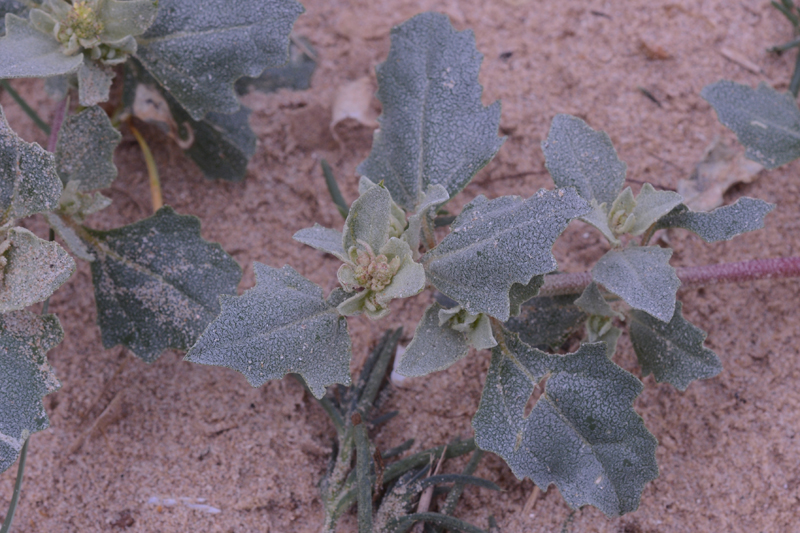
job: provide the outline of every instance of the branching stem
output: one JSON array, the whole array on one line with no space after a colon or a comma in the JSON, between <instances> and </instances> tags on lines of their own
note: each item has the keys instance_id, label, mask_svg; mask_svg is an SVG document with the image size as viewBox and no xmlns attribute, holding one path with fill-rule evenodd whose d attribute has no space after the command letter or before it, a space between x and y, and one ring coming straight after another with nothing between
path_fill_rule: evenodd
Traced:
<instances>
[{"instance_id":1,"label":"branching stem","mask_svg":"<svg viewBox=\"0 0 800 533\"><path fill-rule=\"evenodd\" d=\"M695 287L720 283L727 283L767 279L795 278L800 277L800 256L784 258L760 259L740 262L677 268L676 272L681 282L681 288ZM539 291L539 296L552 296L581 293L592 280L590 271L580 273L558 274L547 275L544 286Z\"/></svg>"}]
</instances>

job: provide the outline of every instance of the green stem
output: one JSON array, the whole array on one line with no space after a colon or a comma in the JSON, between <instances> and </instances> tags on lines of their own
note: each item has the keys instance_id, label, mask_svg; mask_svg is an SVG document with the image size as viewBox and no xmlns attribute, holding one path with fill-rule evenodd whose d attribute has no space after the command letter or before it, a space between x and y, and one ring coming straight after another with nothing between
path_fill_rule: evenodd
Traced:
<instances>
[{"instance_id":1,"label":"green stem","mask_svg":"<svg viewBox=\"0 0 800 533\"><path fill-rule=\"evenodd\" d=\"M51 297L49 296L48 296L43 305L41 313L42 315L46 315L48 313L49 309L50 301ZM51 227L49 230L49 241L51 242L55 240L55 232Z\"/></svg>"},{"instance_id":2,"label":"green stem","mask_svg":"<svg viewBox=\"0 0 800 533\"><path fill-rule=\"evenodd\" d=\"M768 51L777 53L781 53L795 47L800 46L800 37L799 37L781 45L777 45L768 50Z\"/></svg>"},{"instance_id":3,"label":"green stem","mask_svg":"<svg viewBox=\"0 0 800 533\"><path fill-rule=\"evenodd\" d=\"M0 86L7 91L10 95L35 124L38 128L42 130L45 134L50 135L51 129L49 125L38 115L34 109L30 107L17 91L9 84L8 80L2 79L4 80L0 80Z\"/></svg>"},{"instance_id":4,"label":"green stem","mask_svg":"<svg viewBox=\"0 0 800 533\"><path fill-rule=\"evenodd\" d=\"M339 211L341 216L346 219L349 213L349 208L338 186L330 166L325 159L321 159L321 166L328 190L334 203Z\"/></svg>"},{"instance_id":5,"label":"green stem","mask_svg":"<svg viewBox=\"0 0 800 533\"><path fill-rule=\"evenodd\" d=\"M647 246L650 240L654 234L656 230L656 224L654 223L646 230L642 237L641 242L641 246Z\"/></svg>"},{"instance_id":6,"label":"green stem","mask_svg":"<svg viewBox=\"0 0 800 533\"><path fill-rule=\"evenodd\" d=\"M12 497L2 528L0 528L0 533L8 533L10 530L21 492L28 447L29 439L26 439L21 450L17 475Z\"/></svg>"},{"instance_id":7,"label":"green stem","mask_svg":"<svg viewBox=\"0 0 800 533\"><path fill-rule=\"evenodd\" d=\"M153 211L158 211L163 205L163 201L162 192L158 170L155 160L147 142L138 130L129 122L128 124L130 129L137 141L144 157L149 177L149 182L150 186Z\"/></svg>"},{"instance_id":8,"label":"green stem","mask_svg":"<svg viewBox=\"0 0 800 533\"><path fill-rule=\"evenodd\" d=\"M800 51L798 53L795 64L795 69L790 83L789 90L793 94L796 99L800 90Z\"/></svg>"},{"instance_id":9,"label":"green stem","mask_svg":"<svg viewBox=\"0 0 800 533\"><path fill-rule=\"evenodd\" d=\"M727 283L771 279L800 278L800 256L784 258L762 259L739 262L676 268L676 273L681 282L681 288L696 287L720 283ZM537 295L541 296L553 296L573 294L580 294L593 279L590 271L580 273L556 274L547 275L544 284Z\"/></svg>"},{"instance_id":10,"label":"green stem","mask_svg":"<svg viewBox=\"0 0 800 533\"><path fill-rule=\"evenodd\" d=\"M372 483L370 477L371 456L369 452L369 442L365 426L362 422L361 415L357 412L353 417L352 421L355 433L356 449L357 493L358 528L359 533L372 533Z\"/></svg>"}]
</instances>

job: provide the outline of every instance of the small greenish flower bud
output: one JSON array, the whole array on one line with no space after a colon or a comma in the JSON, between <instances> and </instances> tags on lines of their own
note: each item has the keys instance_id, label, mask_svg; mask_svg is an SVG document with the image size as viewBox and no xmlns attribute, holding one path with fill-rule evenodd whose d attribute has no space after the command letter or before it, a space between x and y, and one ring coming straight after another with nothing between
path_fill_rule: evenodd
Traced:
<instances>
[{"instance_id":1,"label":"small greenish flower bud","mask_svg":"<svg viewBox=\"0 0 800 533\"><path fill-rule=\"evenodd\" d=\"M632 191L629 186L620 193L613 203L608 215L608 226L615 235L621 235L629 232L635 225L636 218L633 214L636 204Z\"/></svg>"},{"instance_id":2,"label":"small greenish flower bud","mask_svg":"<svg viewBox=\"0 0 800 533\"><path fill-rule=\"evenodd\" d=\"M589 342L593 342L599 339L604 335L612 328L613 324L612 318L599 315L591 315L587 321L587 328L589 336Z\"/></svg>"}]
</instances>

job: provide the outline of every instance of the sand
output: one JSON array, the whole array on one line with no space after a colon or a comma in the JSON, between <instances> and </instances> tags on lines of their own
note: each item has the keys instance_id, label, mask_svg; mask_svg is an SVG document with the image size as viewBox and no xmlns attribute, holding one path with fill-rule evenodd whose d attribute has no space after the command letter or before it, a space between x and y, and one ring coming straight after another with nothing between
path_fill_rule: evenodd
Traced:
<instances>
[{"instance_id":1,"label":"sand","mask_svg":"<svg viewBox=\"0 0 800 533\"><path fill-rule=\"evenodd\" d=\"M235 184L206 181L175 145L145 127L162 174L164 200L179 212L200 216L205 238L219 242L245 269L240 291L252 286L254 260L276 267L289 264L328 291L335 286L336 260L291 241L293 232L316 223L336 227L342 222L324 187L318 160L329 160L349 202L357 196L355 168L370 152L371 128L352 126L336 141L328 130L334 96L340 86L373 73L388 52L390 27L425 9L446 12L458 29L471 28L485 57L481 71L485 104L502 100L501 132L509 137L499 154L451 204L456 210L478 195L532 194L542 187L552 188L540 147L555 113L572 113L610 134L636 191L642 181L673 190L688 175L714 137L735 141L700 95L701 88L723 77L753 86L763 80L784 91L792 72L795 52L779 57L766 53L768 47L792 38L790 25L765 1L578 1L307 1L295 31L312 42L321 59L308 91L245 96L259 143L245 181ZM253 389L238 372L183 362L181 353L169 352L148 366L120 347L104 350L97 327L88 265L81 262L75 275L54 295L50 309L60 317L67 337L49 356L64 388L44 399L52 427L31 439L24 491L15 522L16 532L185 532L310 532L319 530L323 513L316 486L327 464L334 431L318 404L291 378ZM572 512L553 486L528 514L521 513L534 485L516 479L501 459L488 453L477 473L503 487L502 494L468 487L456 514L485 528L492 514L504 532L571 532L800 532L800 395L798 363L800 281L787 279L680 291L686 317L709 332L707 343L722 359L725 371L682 392L647 377L635 407L658 440L659 478L646 487L638 511L612 520L593 508ZM447 370L395 388L382 410L401 413L374 436L378 448L387 449L413 435L416 450L472 434L470 420L477 407L490 356L485 352L472 354ZM711 246L684 232L669 233L675 267L800 254L800 163L795 162L727 192L726 204L746 195L777 203L763 230ZM145 165L133 137L126 129L115 159L121 174L109 192L114 206L89 220L93 228L114 228L151 214ZM384 329L403 325L407 344L429 296L394 302L392 315L375 324L361 317L350 321L356 371ZM575 221L554 247L562 271L588 270L607 248L599 233ZM5 93L0 100L14 129L27 140L47 141ZM40 80L14 82L46 117L53 111ZM621 339L615 360L637 376L641 374L626 333ZM0 475L0 510L8 505L16 468ZM722 55L731 50L761 68L755 73ZM355 531L354 516L345 516L338 531ZM47 233L41 219L25 224L43 237ZM153 498L178 500L173 506L148 503ZM212 506L220 513L188 507L186 503ZM444 471L458 472L463 462L451 461ZM653 94L658 105L643 95L639 86Z\"/></svg>"}]
</instances>

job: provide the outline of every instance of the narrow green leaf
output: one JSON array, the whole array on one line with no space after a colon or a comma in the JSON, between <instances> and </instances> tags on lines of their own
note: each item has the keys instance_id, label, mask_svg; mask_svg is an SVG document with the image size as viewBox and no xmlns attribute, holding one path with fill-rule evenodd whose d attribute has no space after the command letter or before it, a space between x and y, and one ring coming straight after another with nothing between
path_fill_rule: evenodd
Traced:
<instances>
[{"instance_id":1,"label":"narrow green leaf","mask_svg":"<svg viewBox=\"0 0 800 533\"><path fill-rule=\"evenodd\" d=\"M681 390L685 390L691 382L697 379L705 379L716 376L722 369L722 363L713 351L703 346L707 334L686 320L682 314L682 303L678 302L674 315L668 324L654 319L646 313L634 310L631 312L630 337L642 369L642 375L646 376L652 373L658 382L667 382Z\"/></svg>"},{"instance_id":2,"label":"narrow green leaf","mask_svg":"<svg viewBox=\"0 0 800 533\"><path fill-rule=\"evenodd\" d=\"M235 81L243 76L259 77L266 68L281 65L287 61L290 31L296 19L304 10L295 0L206 0L201 10L193 0L160 0L156 20L138 40L136 56L148 71L181 105L196 120L201 120L208 112L234 113L241 108L233 87Z\"/></svg>"},{"instance_id":3,"label":"narrow green leaf","mask_svg":"<svg viewBox=\"0 0 800 533\"><path fill-rule=\"evenodd\" d=\"M112 69L99 64L84 56L84 60L77 72L79 100L80 105L86 107L91 106L108 101L110 90L115 73Z\"/></svg>"},{"instance_id":4,"label":"narrow green leaf","mask_svg":"<svg viewBox=\"0 0 800 533\"><path fill-rule=\"evenodd\" d=\"M596 200L598 204L606 203L609 207L623 188L627 168L625 163L620 161L608 135L602 131L595 131L582 120L573 116L561 114L554 117L547 139L541 143L545 158L545 165L557 187L575 187L579 194L587 201Z\"/></svg>"},{"instance_id":5,"label":"narrow green leaf","mask_svg":"<svg viewBox=\"0 0 800 533\"><path fill-rule=\"evenodd\" d=\"M114 128L106 112L98 106L92 106L65 120L59 133L55 154L57 170L62 182L66 185L70 181L75 180L80 182L78 189L84 191L107 188L117 178L118 172L113 160L114 152L123 136Z\"/></svg>"},{"instance_id":6,"label":"narrow green leaf","mask_svg":"<svg viewBox=\"0 0 800 533\"><path fill-rule=\"evenodd\" d=\"M440 325L439 311L445 308L436 303L427 308L415 331L414 337L408 346L396 370L400 374L411 377L425 375L445 369L464 357L468 354L469 345L467 334L456 330L446 325Z\"/></svg>"},{"instance_id":7,"label":"narrow green leaf","mask_svg":"<svg viewBox=\"0 0 800 533\"><path fill-rule=\"evenodd\" d=\"M57 207L62 191L62 185L56 171L54 156L43 149L37 143L26 143L12 131L0 107L0 226L13 219L25 217L32 214L52 210Z\"/></svg>"},{"instance_id":8,"label":"narrow green leaf","mask_svg":"<svg viewBox=\"0 0 800 533\"><path fill-rule=\"evenodd\" d=\"M446 527L448 531L464 533L487 533L484 530L467 522L454 517L433 512L426 512L424 513L414 513L396 519L389 522L386 529L387 533L396 533L408 531L415 522L420 522L433 524Z\"/></svg>"},{"instance_id":9,"label":"narrow green leaf","mask_svg":"<svg viewBox=\"0 0 800 533\"><path fill-rule=\"evenodd\" d=\"M63 331L55 315L37 315L24 310L0 315L0 381L3 385L0 389L0 404L3 408L0 412L0 472L5 471L14 463L25 441L31 434L49 428L49 421L42 402L44 396L59 389L60 385L46 357L47 352L63 340Z\"/></svg>"},{"instance_id":10,"label":"narrow green leaf","mask_svg":"<svg viewBox=\"0 0 800 533\"><path fill-rule=\"evenodd\" d=\"M453 224L451 233L434 249L422 258L429 279L441 292L453 299L472 314L484 313L504 321L509 319L511 306L509 294L514 284L528 285L534 276L548 273L556 269L557 265L551 251L555 240L571 220L588 212L588 204L573 189L561 189L554 191L541 190L526 201L517 196L506 196L489 201L482 195L468 204Z\"/></svg>"},{"instance_id":11,"label":"narrow green leaf","mask_svg":"<svg viewBox=\"0 0 800 533\"><path fill-rule=\"evenodd\" d=\"M713 242L729 240L740 234L764 228L765 216L774 209L775 205L762 200L745 197L738 199L733 205L719 207L709 212L696 212L681 204L664 217L659 220L657 228L682 228L694 232L707 242Z\"/></svg>"},{"instance_id":12,"label":"narrow green leaf","mask_svg":"<svg viewBox=\"0 0 800 533\"><path fill-rule=\"evenodd\" d=\"M677 292L680 282L673 267L668 263L673 251L655 246L631 247L620 250L611 250L602 257L592 270L593 280L623 299L632 307L646 312L664 322L669 322L673 315Z\"/></svg>"},{"instance_id":13,"label":"narrow green leaf","mask_svg":"<svg viewBox=\"0 0 800 533\"><path fill-rule=\"evenodd\" d=\"M342 290L333 291L327 302L323 297L322 289L304 278L287 265L278 270L255 262L256 286L237 297L225 297L221 298L222 310L218 318L212 322L188 353L185 359L191 362L228 367L241 372L255 388L272 379L279 379L289 372L301 374L315 397L320 398L325 394L325 387L335 383L350 384L349 364L351 356L351 345L346 319L338 314L336 306L343 297Z\"/></svg>"},{"instance_id":14,"label":"narrow green leaf","mask_svg":"<svg viewBox=\"0 0 800 533\"><path fill-rule=\"evenodd\" d=\"M800 112L793 96L788 93L780 93L763 82L756 89L730 81L722 80L704 88L701 94L716 110L720 122L735 132L739 140L746 148L746 156L770 169L780 166L800 157Z\"/></svg>"},{"instance_id":15,"label":"narrow green leaf","mask_svg":"<svg viewBox=\"0 0 800 533\"><path fill-rule=\"evenodd\" d=\"M234 294L241 275L241 268L218 244L205 241L200 235L200 221L196 217L178 215L169 207L163 207L153 216L133 224L109 231L83 230L82 236L96 260L91 265L98 316L104 347L109 348L121 343L145 361L152 362L167 348L187 350L220 311L219 295Z\"/></svg>"},{"instance_id":16,"label":"narrow green leaf","mask_svg":"<svg viewBox=\"0 0 800 533\"><path fill-rule=\"evenodd\" d=\"M500 102L484 107L481 102L482 87L478 82L478 73L483 56L475 49L474 34L470 30L456 32L445 15L437 13L423 13L392 29L390 53L386 61L377 67L378 89L377 96L383 106L383 113L379 119L381 127L375 132L371 154L358 168L358 172L375 182L384 181L394 200L408 212L415 212L424 192L432 185L443 185L451 197L466 186L475 174L492 159L505 140L497 135L500 118Z\"/></svg>"},{"instance_id":17,"label":"narrow green leaf","mask_svg":"<svg viewBox=\"0 0 800 533\"><path fill-rule=\"evenodd\" d=\"M359 533L372 533L373 529L372 525L373 521L373 507L372 500L373 492L372 487L373 485L371 468L372 466L372 459L370 451L370 445L366 429L358 413L354 416L358 418L358 423L354 425L353 429L356 448L356 471L358 511L358 529Z\"/></svg>"},{"instance_id":18,"label":"narrow green leaf","mask_svg":"<svg viewBox=\"0 0 800 533\"><path fill-rule=\"evenodd\" d=\"M264 93L271 93L283 88L298 91L309 89L312 76L316 68L316 53L310 43L303 36L291 41L289 47L289 61L284 65L266 69L261 76L255 78L243 77L236 82L236 89L238 94L243 95L254 90Z\"/></svg>"},{"instance_id":19,"label":"narrow green leaf","mask_svg":"<svg viewBox=\"0 0 800 533\"><path fill-rule=\"evenodd\" d=\"M28 306L46 299L69 278L75 269L75 261L58 243L42 240L26 229L16 227L9 229L6 243L0 243L0 313L23 309Z\"/></svg>"},{"instance_id":20,"label":"narrow green leaf","mask_svg":"<svg viewBox=\"0 0 800 533\"><path fill-rule=\"evenodd\" d=\"M325 159L320 159L321 166L328 191L341 216L346 219L349 212L349 207L342 195L337 182L330 166Z\"/></svg>"},{"instance_id":21,"label":"narrow green leaf","mask_svg":"<svg viewBox=\"0 0 800 533\"><path fill-rule=\"evenodd\" d=\"M40 129L47 135L50 136L50 127L28 103L19 94L11 85L8 80L2 79L0 82L0 87L7 92L22 110L36 125ZM48 80L54 79L56 78L48 78Z\"/></svg>"},{"instance_id":22,"label":"narrow green leaf","mask_svg":"<svg viewBox=\"0 0 800 533\"><path fill-rule=\"evenodd\" d=\"M510 331L505 338L505 344L495 348L480 405L473 421L478 447L502 456L518 478L530 477L543 491L555 482L566 501L575 508L590 503L609 516L620 515L637 509L644 485L659 475L655 459L656 439L647 431L641 418L632 408L633 401L643 388L640 381L607 359L605 343L585 344L577 352L564 356L550 355L529 347ZM524 409L539 380L549 374L545 389L528 417L524 417Z\"/></svg>"},{"instance_id":23,"label":"narrow green leaf","mask_svg":"<svg viewBox=\"0 0 800 533\"><path fill-rule=\"evenodd\" d=\"M83 55L79 54L67 56L62 53L60 43L53 37L40 32L29 25L28 21L8 12L5 16L5 26L6 34L0 40L0 78L39 77L51 77L75 72L83 62Z\"/></svg>"},{"instance_id":24,"label":"narrow green leaf","mask_svg":"<svg viewBox=\"0 0 800 533\"><path fill-rule=\"evenodd\" d=\"M505 327L518 334L523 341L532 346L544 349L550 349L562 345L570 335L577 331L588 316L574 303L578 295L567 295L552 297L536 297L521 306L521 314L517 317L513 317L505 323Z\"/></svg>"}]
</instances>

